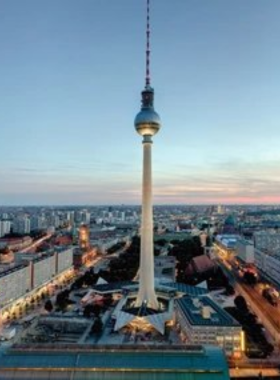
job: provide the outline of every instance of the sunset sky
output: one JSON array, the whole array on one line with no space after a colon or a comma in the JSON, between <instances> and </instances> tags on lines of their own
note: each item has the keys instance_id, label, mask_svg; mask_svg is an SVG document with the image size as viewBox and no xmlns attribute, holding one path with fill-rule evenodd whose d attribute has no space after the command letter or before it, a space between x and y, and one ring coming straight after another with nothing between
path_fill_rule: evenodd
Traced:
<instances>
[{"instance_id":1,"label":"sunset sky","mask_svg":"<svg viewBox=\"0 0 280 380\"><path fill-rule=\"evenodd\" d=\"M140 204L141 197L142 143L134 128L134 117L140 109L140 93L144 86L145 56L145 0L2 0L0 12L0 101L0 205L115 204ZM280 26L280 0L151 0L152 46L151 60L152 84L155 89L155 108L162 118L162 128L154 140L153 151L154 204L243 203L280 203L280 50L279 46Z\"/></svg>"}]
</instances>

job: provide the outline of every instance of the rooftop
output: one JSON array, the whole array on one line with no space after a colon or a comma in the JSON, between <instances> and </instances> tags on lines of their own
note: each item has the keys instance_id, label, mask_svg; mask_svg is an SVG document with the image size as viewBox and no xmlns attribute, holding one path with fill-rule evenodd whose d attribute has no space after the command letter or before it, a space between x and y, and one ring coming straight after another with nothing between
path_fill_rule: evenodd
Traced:
<instances>
[{"instance_id":1,"label":"rooftop","mask_svg":"<svg viewBox=\"0 0 280 380\"><path fill-rule=\"evenodd\" d=\"M151 378L151 373L157 373L156 379L172 379L181 379L183 374L184 380L193 379L229 379L226 360L220 348L205 346L163 346L159 347L153 346L146 347L142 346L137 347L117 346L101 346L97 348L76 346L70 349L66 346L55 345L51 348L37 346L29 347L22 346L11 350L0 357L0 376L8 372L12 379L20 379L21 371L30 374L29 378L33 378L34 372L41 368L40 379L61 379L63 373L63 379L74 378L73 373L80 372L79 378L88 379L100 379L100 375L104 379L146 379Z\"/></svg>"},{"instance_id":2,"label":"rooftop","mask_svg":"<svg viewBox=\"0 0 280 380\"><path fill-rule=\"evenodd\" d=\"M176 301L179 306L192 325L217 326L239 326L238 322L229 315L226 311L221 308L212 300L208 297L205 296L198 299L194 299L189 297L184 297L177 300ZM210 317L208 318L203 317L202 312L203 307L208 307L210 310Z\"/></svg>"},{"instance_id":3,"label":"rooftop","mask_svg":"<svg viewBox=\"0 0 280 380\"><path fill-rule=\"evenodd\" d=\"M17 264L4 269L1 271L0 272L0 277L4 277L12 273L20 270L29 266L28 265L27 263L22 263L24 264Z\"/></svg>"},{"instance_id":4,"label":"rooftop","mask_svg":"<svg viewBox=\"0 0 280 380\"><path fill-rule=\"evenodd\" d=\"M159 291L161 288L166 291L169 287L171 292L173 290L192 296L206 295L209 290L201 288L197 286L193 286L182 283L172 282L162 282L162 283L156 283L156 287ZM96 293L109 293L120 292L124 290L137 290L139 285L138 282L128 281L120 281L122 282L117 282L105 284L94 285L92 288Z\"/></svg>"},{"instance_id":5,"label":"rooftop","mask_svg":"<svg viewBox=\"0 0 280 380\"><path fill-rule=\"evenodd\" d=\"M208 293L208 290L200 287L198 286L194 286L182 283L172 282L166 282L168 283L164 283L164 285L175 289L176 290L181 293L184 293L190 296L199 296L204 295Z\"/></svg>"}]
</instances>

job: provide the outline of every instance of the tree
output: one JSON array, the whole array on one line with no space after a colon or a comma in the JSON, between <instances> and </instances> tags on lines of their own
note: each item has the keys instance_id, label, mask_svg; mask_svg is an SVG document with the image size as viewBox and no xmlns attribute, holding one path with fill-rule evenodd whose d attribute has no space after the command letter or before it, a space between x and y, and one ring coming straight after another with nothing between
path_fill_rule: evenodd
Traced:
<instances>
[{"instance_id":1,"label":"tree","mask_svg":"<svg viewBox=\"0 0 280 380\"><path fill-rule=\"evenodd\" d=\"M106 296L103 301L104 302L104 306L108 307L112 305L113 301L113 298L111 294L110 294Z\"/></svg>"},{"instance_id":2,"label":"tree","mask_svg":"<svg viewBox=\"0 0 280 380\"><path fill-rule=\"evenodd\" d=\"M84 309L83 314L85 318L90 318L91 316L92 313L93 315L93 305L91 304L87 304Z\"/></svg>"},{"instance_id":3,"label":"tree","mask_svg":"<svg viewBox=\"0 0 280 380\"><path fill-rule=\"evenodd\" d=\"M103 327L103 323L100 317L97 317L94 322L92 326L91 331L92 334L96 334L98 335L102 333Z\"/></svg>"},{"instance_id":4,"label":"tree","mask_svg":"<svg viewBox=\"0 0 280 380\"><path fill-rule=\"evenodd\" d=\"M95 317L99 317L100 313L101 313L102 307L98 304L94 304L93 307L93 313Z\"/></svg>"},{"instance_id":5,"label":"tree","mask_svg":"<svg viewBox=\"0 0 280 380\"><path fill-rule=\"evenodd\" d=\"M69 302L69 295L70 291L68 290L64 290L57 294L56 300L56 304L59 309L64 310L67 306Z\"/></svg>"},{"instance_id":6,"label":"tree","mask_svg":"<svg viewBox=\"0 0 280 380\"><path fill-rule=\"evenodd\" d=\"M41 294L41 298L43 301L46 297L46 294L47 293L43 292Z\"/></svg>"},{"instance_id":7,"label":"tree","mask_svg":"<svg viewBox=\"0 0 280 380\"><path fill-rule=\"evenodd\" d=\"M246 283L253 286L254 285L257 283L257 277L255 273L250 272L246 271L244 274L243 278Z\"/></svg>"},{"instance_id":8,"label":"tree","mask_svg":"<svg viewBox=\"0 0 280 380\"><path fill-rule=\"evenodd\" d=\"M44 307L46 311L51 312L53 309L53 305L51 301L52 300L48 300L45 302L45 306Z\"/></svg>"},{"instance_id":9,"label":"tree","mask_svg":"<svg viewBox=\"0 0 280 380\"><path fill-rule=\"evenodd\" d=\"M226 295L231 296L235 294L235 289L234 291L233 285L232 287L229 283L226 287L226 292L225 290Z\"/></svg>"},{"instance_id":10,"label":"tree","mask_svg":"<svg viewBox=\"0 0 280 380\"><path fill-rule=\"evenodd\" d=\"M156 244L159 246L164 247L166 245L167 241L166 239L161 239L157 240Z\"/></svg>"},{"instance_id":11,"label":"tree","mask_svg":"<svg viewBox=\"0 0 280 380\"><path fill-rule=\"evenodd\" d=\"M245 313L248 313L248 308L245 298L242 296L241 295L237 296L234 300L234 303L237 308L241 311Z\"/></svg>"}]
</instances>

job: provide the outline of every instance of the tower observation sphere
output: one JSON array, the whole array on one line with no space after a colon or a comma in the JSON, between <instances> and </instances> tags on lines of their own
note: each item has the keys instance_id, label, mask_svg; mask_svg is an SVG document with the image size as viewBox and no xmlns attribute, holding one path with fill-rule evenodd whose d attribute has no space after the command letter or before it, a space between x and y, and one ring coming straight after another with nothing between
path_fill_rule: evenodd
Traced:
<instances>
[{"instance_id":1,"label":"tower observation sphere","mask_svg":"<svg viewBox=\"0 0 280 380\"><path fill-rule=\"evenodd\" d=\"M142 102L141 111L136 115L134 123L136 131L142 136L152 136L156 134L160 129L161 125L160 117L154 109L153 103L154 97L154 92L153 88L148 85L147 84L145 88L142 92Z\"/></svg>"}]
</instances>

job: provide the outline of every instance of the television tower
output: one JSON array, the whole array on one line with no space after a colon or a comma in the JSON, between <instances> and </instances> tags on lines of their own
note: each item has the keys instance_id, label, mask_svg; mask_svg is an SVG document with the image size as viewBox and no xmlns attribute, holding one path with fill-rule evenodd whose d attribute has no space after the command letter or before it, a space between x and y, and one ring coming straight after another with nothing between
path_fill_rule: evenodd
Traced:
<instances>
[{"instance_id":1,"label":"television tower","mask_svg":"<svg viewBox=\"0 0 280 380\"><path fill-rule=\"evenodd\" d=\"M134 122L136 131L143 137L143 167L142 190L142 210L141 233L140 261L139 278L139 289L135 305L139 307L143 306L158 310L158 302L155 291L154 280L154 256L153 233L153 220L152 197L152 138L159 130L161 126L160 118L154 109L154 91L150 84L150 0L147 1L146 45L146 70L145 87L141 94L142 98L141 110L137 115Z\"/></svg>"}]
</instances>

